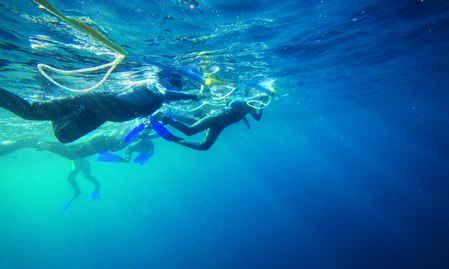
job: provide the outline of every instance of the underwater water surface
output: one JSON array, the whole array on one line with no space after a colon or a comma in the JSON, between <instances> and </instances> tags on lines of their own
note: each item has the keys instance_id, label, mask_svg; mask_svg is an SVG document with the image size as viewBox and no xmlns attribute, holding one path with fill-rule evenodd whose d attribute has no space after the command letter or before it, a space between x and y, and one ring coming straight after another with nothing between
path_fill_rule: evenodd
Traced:
<instances>
[{"instance_id":1,"label":"underwater water surface","mask_svg":"<svg viewBox=\"0 0 449 269\"><path fill-rule=\"evenodd\" d=\"M202 1L194 8L174 0L76 1L51 0L51 4L67 16L78 19L99 30L129 53L100 88L106 90L123 87L155 71L148 59L180 68L204 67L221 79L239 84L254 81L273 83L276 91L260 122L250 121L250 130L241 122L226 128L210 150L203 152L182 147L159 138L154 139L154 154L146 165L98 162L95 155L89 157L93 174L101 183L101 199L93 200L90 194L95 187L80 174L77 178L82 193L67 210L62 210L74 192L66 180L73 163L64 157L32 148L22 148L0 157L0 268L404 268L449 268L449 236L449 4L445 1L397 1L390 3L375 0L357 1L300 1L232 0ZM106 47L30 1L0 3L0 87L33 101L70 96L70 92L54 86L39 74L36 65L42 63L63 69L87 68L113 61L113 53ZM31 137L56 142L49 122L26 121L0 108L0 146ZM105 70L83 75L54 76L65 85L83 88L91 86L101 79ZM95 131L108 133L117 128L130 128L136 121L119 124L108 124ZM200 87L197 83L185 80L189 87Z\"/></svg>"}]
</instances>

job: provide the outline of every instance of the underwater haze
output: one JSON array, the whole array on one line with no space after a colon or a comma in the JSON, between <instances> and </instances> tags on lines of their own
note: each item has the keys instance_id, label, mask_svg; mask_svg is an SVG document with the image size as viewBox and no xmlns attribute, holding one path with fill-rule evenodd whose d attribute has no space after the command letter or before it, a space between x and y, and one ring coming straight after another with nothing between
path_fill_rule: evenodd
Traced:
<instances>
[{"instance_id":1,"label":"underwater haze","mask_svg":"<svg viewBox=\"0 0 449 269\"><path fill-rule=\"evenodd\" d=\"M238 84L254 81L271 84L276 90L259 123L250 118L250 131L241 121L226 128L209 151L196 151L159 138L154 139L154 154L146 164L98 162L96 154L89 157L93 174L101 183L101 199L91 199L93 185L80 174L76 177L82 193L65 211L64 206L74 193L66 179L73 163L60 155L25 147L0 156L0 269L59 268L75 269L88 268L307 268L339 269L358 268L449 268L449 2L444 0L349 1L291 0L199 0L197 6L186 0L116 0L84 1L48 0L64 15L84 22L124 49L128 54L100 88L106 90L123 87L156 71L149 60L180 68L202 68L222 80ZM7 1L0 2L0 87L31 101L40 101L69 96L74 94L51 84L37 70L36 65L41 63L65 70L93 67L113 61L114 53L107 47L31 1ZM28 137L56 142L50 122L26 121L0 108L0 147ZM79 75L52 75L68 87L87 88L101 80L106 70ZM109 133L118 128L132 128L137 121L105 125L80 140L87 141L97 132ZM200 87L197 82L182 78L188 88ZM191 139L202 140L202 134Z\"/></svg>"}]
</instances>

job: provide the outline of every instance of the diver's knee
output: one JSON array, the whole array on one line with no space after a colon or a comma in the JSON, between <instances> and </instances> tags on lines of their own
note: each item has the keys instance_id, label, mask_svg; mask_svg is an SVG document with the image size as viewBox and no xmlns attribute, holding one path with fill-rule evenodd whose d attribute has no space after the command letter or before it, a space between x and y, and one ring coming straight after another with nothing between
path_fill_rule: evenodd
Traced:
<instances>
[{"instance_id":1,"label":"diver's knee","mask_svg":"<svg viewBox=\"0 0 449 269\"><path fill-rule=\"evenodd\" d=\"M212 145L212 144L207 143L205 144L201 144L198 148L199 150L206 151L210 149Z\"/></svg>"}]
</instances>

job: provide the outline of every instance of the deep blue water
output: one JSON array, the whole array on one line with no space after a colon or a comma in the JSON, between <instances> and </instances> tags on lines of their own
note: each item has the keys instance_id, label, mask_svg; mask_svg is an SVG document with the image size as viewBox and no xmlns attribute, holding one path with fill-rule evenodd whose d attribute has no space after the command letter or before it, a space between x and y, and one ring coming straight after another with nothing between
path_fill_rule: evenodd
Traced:
<instances>
[{"instance_id":1,"label":"deep blue water","mask_svg":"<svg viewBox=\"0 0 449 269\"><path fill-rule=\"evenodd\" d=\"M147 66L143 62L144 56L180 67L206 65L219 67L218 77L228 81L273 80L278 94L266 109L261 122L251 121L251 131L240 122L227 128L208 152L197 152L159 139L155 140L155 154L146 165L99 163L91 156L92 172L102 184L101 201L90 200L91 185L80 174L77 178L83 193L66 212L61 209L73 193L66 179L72 162L57 155L32 149L22 149L0 158L0 268L449 268L449 4L445 1L325 1L203 1L193 10L174 1L56 1L51 3L65 14L88 21L129 53L105 85L112 88L140 76ZM29 1L21 3L8 1L0 4L0 87L32 100L67 95L66 91L55 88L40 89L46 82L39 77L35 64L44 63L66 69L83 68L110 61L107 50ZM2 141L33 135L54 141L49 124L25 121L1 109L0 114L0 136ZM66 83L79 84L78 78L69 78ZM41 48L31 48L32 42L42 42ZM99 81L100 72L91 77ZM90 47L82 49L69 44ZM212 52L202 57L202 51Z\"/></svg>"}]
</instances>

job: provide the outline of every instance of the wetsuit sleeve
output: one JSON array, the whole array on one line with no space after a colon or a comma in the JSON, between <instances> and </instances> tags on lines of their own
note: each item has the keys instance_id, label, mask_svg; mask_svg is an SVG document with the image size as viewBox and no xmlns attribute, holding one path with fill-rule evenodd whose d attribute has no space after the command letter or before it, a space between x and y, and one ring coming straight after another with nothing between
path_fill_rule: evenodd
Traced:
<instances>
[{"instance_id":1,"label":"wetsuit sleeve","mask_svg":"<svg viewBox=\"0 0 449 269\"><path fill-rule=\"evenodd\" d=\"M245 125L246 125L249 131L250 128L250 124L247 118L245 117L242 118L242 119Z\"/></svg>"},{"instance_id":2,"label":"wetsuit sleeve","mask_svg":"<svg viewBox=\"0 0 449 269\"><path fill-rule=\"evenodd\" d=\"M260 121L263 113L263 109L259 109L258 113L256 110L256 109L253 108L250 112L251 116L257 121Z\"/></svg>"},{"instance_id":3,"label":"wetsuit sleeve","mask_svg":"<svg viewBox=\"0 0 449 269\"><path fill-rule=\"evenodd\" d=\"M207 131L203 142L199 143L195 142L190 142L182 140L180 140L176 141L176 143L189 148L197 150L205 151L209 149L215 142L224 128L212 128Z\"/></svg>"}]
</instances>

